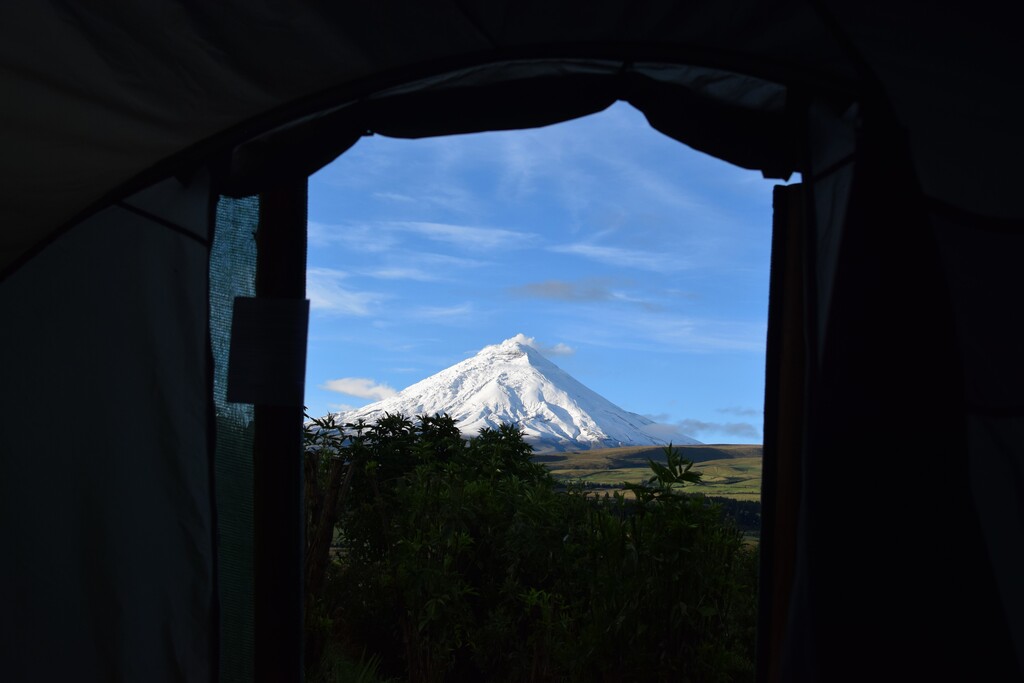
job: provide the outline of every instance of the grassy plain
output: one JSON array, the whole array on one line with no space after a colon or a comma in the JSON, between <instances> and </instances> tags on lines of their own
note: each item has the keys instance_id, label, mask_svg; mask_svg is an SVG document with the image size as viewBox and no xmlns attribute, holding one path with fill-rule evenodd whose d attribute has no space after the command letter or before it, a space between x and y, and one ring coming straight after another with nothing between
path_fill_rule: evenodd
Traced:
<instances>
[{"instance_id":1,"label":"grassy plain","mask_svg":"<svg viewBox=\"0 0 1024 683\"><path fill-rule=\"evenodd\" d=\"M556 479L561 482L575 481L589 482L605 490L617 490L622 483L639 483L651 477L648 461L665 462L664 449L659 447L623 447L597 450L534 455L533 461L547 465ZM695 462L694 469L703 473L702 483L687 490L742 500L760 500L762 465L762 447L758 445L710 444L695 446L679 446L682 456Z\"/></svg>"}]
</instances>

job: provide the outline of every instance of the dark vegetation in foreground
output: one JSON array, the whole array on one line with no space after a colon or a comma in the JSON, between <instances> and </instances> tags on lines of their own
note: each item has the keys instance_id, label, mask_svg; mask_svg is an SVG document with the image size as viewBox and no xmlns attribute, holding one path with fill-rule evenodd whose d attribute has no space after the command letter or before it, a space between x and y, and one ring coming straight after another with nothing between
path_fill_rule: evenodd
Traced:
<instances>
[{"instance_id":1,"label":"dark vegetation in foreground","mask_svg":"<svg viewBox=\"0 0 1024 683\"><path fill-rule=\"evenodd\" d=\"M375 424L336 425L329 420L313 420L306 429L307 583L307 679L313 681L365 680L452 681L691 681L703 683L752 680L756 623L757 546L746 545L734 521L704 496L681 494L682 486L698 482L701 475L675 449L666 448L663 462L649 462L653 475L644 483L626 485L632 495L596 496L577 485L558 490L546 466L531 461L531 448L510 424L464 440L451 417L387 415Z\"/></svg>"}]
</instances>

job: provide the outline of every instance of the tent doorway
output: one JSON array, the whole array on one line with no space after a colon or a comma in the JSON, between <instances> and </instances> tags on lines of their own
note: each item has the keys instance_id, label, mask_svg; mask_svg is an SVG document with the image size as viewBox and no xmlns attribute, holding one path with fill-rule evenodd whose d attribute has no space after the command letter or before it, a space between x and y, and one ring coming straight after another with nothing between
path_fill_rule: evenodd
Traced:
<instances>
[{"instance_id":1,"label":"tent doorway","mask_svg":"<svg viewBox=\"0 0 1024 683\"><path fill-rule=\"evenodd\" d=\"M638 81L630 88L632 104L642 107L649 122L672 137L687 139L694 130L705 129L707 136L697 136L699 149L713 157L723 157L743 166L762 167L763 174L789 176L801 153L794 145L792 138L806 103L799 98L785 98L785 88L754 78L690 67L650 67L653 75L650 81ZM612 101L582 72L572 81L583 90L570 95L561 76L549 78L542 77L528 87L529 94L540 99L553 98L562 102L551 110L524 108L520 119L517 114L517 85L494 91L505 94L495 103L485 104L482 110L461 120L451 121L447 113L480 108L477 104L465 100L458 86L462 79L477 79L481 74L471 69L453 76L430 78L418 85L396 88L377 102L373 97L354 110L342 107L315 118L308 127L314 130L334 130L332 137L341 152L354 145L358 138L348 138L336 132L352 126L352 117L372 116L379 118L384 136L419 137L495 129L538 127L566 118L583 115L606 108ZM261 569L261 561L255 561L253 594L256 599L254 650L257 671L266 671L270 677L287 675L299 656L297 643L276 638L282 623L296 623L295 597L260 589L259 584L272 585L270 577L285 574L288 552L271 552L266 557L266 562L279 564L278 570ZM296 139L291 133L291 126L235 150L235 160L238 171L235 176L244 188L249 173L265 178L295 176L297 170L310 160L325 158L309 141L316 137L308 132ZM599 244L587 244L581 239L566 253L571 256L598 255L607 258L614 254L624 261L646 262L654 273L669 274L687 272L693 261L676 261L660 252L657 259L643 259L643 250L632 245L614 250ZM684 341L732 345L734 351L751 348L751 338L759 338L752 347L762 347L764 336L764 324L751 335L751 328L757 328L756 322L738 335L736 326L720 328L717 335L692 335L692 326L685 326ZM767 284L768 219L762 215L761 239L738 240L755 253L760 245L762 279L760 284L743 292L750 305L764 313ZM300 473L293 471L287 478L282 470L267 476L268 484L264 491L257 479L254 485L257 495L253 505L258 511L261 506L259 490L269 498L296 495ZM318 306L328 302L319 296L325 289L323 280L333 280L334 285L348 274L331 271L327 265L311 264L310 297ZM451 239L453 226L434 223L432 227L426 227L429 222L404 220L404 228L421 234L435 229ZM680 128L679 123L669 112L683 106L693 119ZM772 113L753 127L742 127L756 111ZM344 232L332 233L317 226L311 233L315 239L330 239ZM387 238L386 231L377 230L363 245L349 245L373 248L375 241ZM841 183L845 180L844 160L841 154L837 159L840 172L832 174L831 181ZM277 270L280 264L280 252L264 250L264 257L272 260L270 267ZM503 228L492 229L491 237L515 235L516 231ZM282 515L266 515L279 534ZM527 72L539 67L543 73L555 63L525 65ZM762 376L765 365L762 354L760 362L754 362L756 376ZM742 134L735 138L726 133L726 128L738 126ZM520 283L520 291L529 291L531 285L542 284L546 281ZM291 261L293 272L300 264L305 270L306 260L296 258ZM717 406L728 409L757 410L756 406ZM420 115L413 121L401 112L417 110ZM287 533L281 535L282 540L288 547L296 547L296 540L286 540ZM834 153L846 149L840 140L832 149ZM463 230L460 234L481 237L483 233ZM761 289L761 297L750 297L750 289ZM646 245L656 251L659 247L656 239ZM791 202L790 209L802 211L803 207ZM289 476L296 483L285 486L281 487ZM348 305L359 299L343 296ZM822 120L828 122L834 121L834 112ZM728 232L728 225L717 225L718 230ZM351 294L336 286L334 293ZM681 83L688 84L681 91L674 90ZM514 77L519 66L513 66L510 73ZM269 159L276 159L278 165L268 165ZM294 429L283 422L280 429ZM441 307L434 307L434 312L444 312ZM274 505L289 506L278 500ZM297 215L287 220L300 221ZM509 125L512 120L519 121L518 125ZM674 101L682 92L682 101ZM345 262L353 262L350 253ZM707 266L698 260L697 267ZM259 634L263 623L264 635ZM358 154L358 146L351 154Z\"/></svg>"},{"instance_id":2,"label":"tent doorway","mask_svg":"<svg viewBox=\"0 0 1024 683\"><path fill-rule=\"evenodd\" d=\"M497 323L505 337L524 330L564 355L584 345L619 348L618 354L602 361L596 354L575 371L578 354L554 359L589 385L631 374L621 385L640 384L648 404L635 407L613 396L613 401L693 431L706 443L760 443L773 182L683 147L651 130L640 113L622 104L601 114L546 129L430 139L413 143L377 137L364 140L310 179L310 232L307 292L312 304L306 402L314 416L348 407L338 403L379 398L462 358L467 349L498 342L482 330ZM462 335L448 361L416 375L409 370L412 346L453 329ZM576 330L576 336L544 335L527 325L537 318L556 331ZM388 378L373 368L404 367L406 380ZM665 416L669 403L707 412ZM416 294L390 286L395 279L414 282ZM547 255L561 265L541 265L538 257ZM646 357L653 355L656 369L644 371ZM614 383L600 393L615 395ZM587 271L572 260L592 263ZM657 384L667 388L657 400Z\"/></svg>"}]
</instances>

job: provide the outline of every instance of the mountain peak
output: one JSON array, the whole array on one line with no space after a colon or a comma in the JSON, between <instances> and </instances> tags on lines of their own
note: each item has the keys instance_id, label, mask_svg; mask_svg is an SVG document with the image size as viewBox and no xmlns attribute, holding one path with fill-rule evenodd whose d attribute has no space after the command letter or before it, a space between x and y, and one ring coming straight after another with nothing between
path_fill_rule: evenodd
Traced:
<instances>
[{"instance_id":1,"label":"mountain peak","mask_svg":"<svg viewBox=\"0 0 1024 683\"><path fill-rule=\"evenodd\" d=\"M475 355L411 386L391 397L341 415L343 423L361 418L371 423L388 413L412 416L440 413L454 417L464 435L473 436L485 427L496 428L503 423L516 424L537 452L574 450L635 445L662 445L668 441L651 420L620 408L576 380L544 356L538 349L534 339L520 333L497 344L486 346ZM699 442L685 435L672 434L674 444L695 444Z\"/></svg>"},{"instance_id":2,"label":"mountain peak","mask_svg":"<svg viewBox=\"0 0 1024 683\"><path fill-rule=\"evenodd\" d=\"M535 342L533 338L528 337L521 333L519 333L513 337L507 339L498 344L490 345L486 346L477 353L477 356L502 355L514 357L526 355L527 357L532 353L540 354L539 350L534 346Z\"/></svg>"}]
</instances>

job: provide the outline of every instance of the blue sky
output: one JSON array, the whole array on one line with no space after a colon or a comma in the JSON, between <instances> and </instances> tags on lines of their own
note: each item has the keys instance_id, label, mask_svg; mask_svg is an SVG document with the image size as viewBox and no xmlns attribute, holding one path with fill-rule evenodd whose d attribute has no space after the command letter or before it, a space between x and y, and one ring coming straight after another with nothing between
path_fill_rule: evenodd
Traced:
<instances>
[{"instance_id":1,"label":"blue sky","mask_svg":"<svg viewBox=\"0 0 1024 683\"><path fill-rule=\"evenodd\" d=\"M596 115L545 128L412 140L368 137L310 178L308 284L311 311L305 399L311 415L361 406L394 392L521 332L556 364L617 405L671 425L706 443L761 443L771 215L771 181L688 148L650 128L640 113L621 102Z\"/></svg>"}]
</instances>

